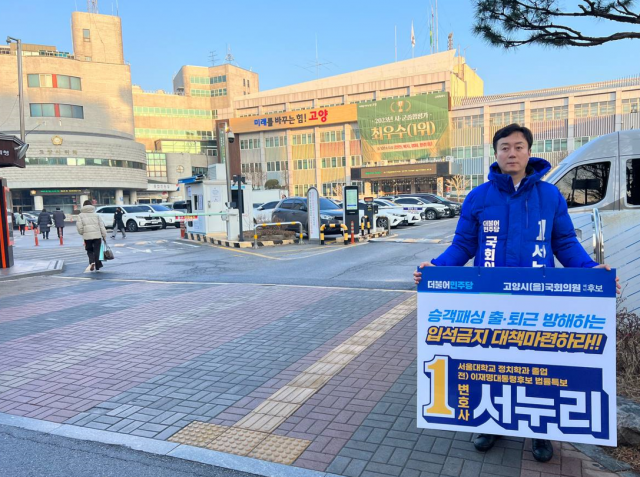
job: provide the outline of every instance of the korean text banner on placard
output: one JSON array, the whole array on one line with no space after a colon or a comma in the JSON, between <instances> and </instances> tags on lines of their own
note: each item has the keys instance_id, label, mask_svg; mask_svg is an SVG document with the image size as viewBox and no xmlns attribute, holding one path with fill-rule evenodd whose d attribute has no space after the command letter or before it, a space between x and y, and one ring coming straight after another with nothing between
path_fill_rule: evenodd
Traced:
<instances>
[{"instance_id":1,"label":"korean text banner on placard","mask_svg":"<svg viewBox=\"0 0 640 477\"><path fill-rule=\"evenodd\" d=\"M424 267L418 291L418 390L417 401L418 427L446 430L474 432L616 446L616 404L615 359L616 333L615 272L597 269L443 267Z\"/></svg>"}]
</instances>

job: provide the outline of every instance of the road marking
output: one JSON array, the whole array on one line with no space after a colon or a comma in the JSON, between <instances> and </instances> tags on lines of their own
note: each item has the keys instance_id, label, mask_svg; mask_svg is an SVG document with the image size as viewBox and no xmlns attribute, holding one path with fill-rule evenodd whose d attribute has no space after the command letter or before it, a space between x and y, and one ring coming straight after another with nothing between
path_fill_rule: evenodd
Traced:
<instances>
[{"instance_id":1,"label":"road marking","mask_svg":"<svg viewBox=\"0 0 640 477\"><path fill-rule=\"evenodd\" d=\"M179 245L191 247L196 247L194 248L200 247L200 245L196 245L183 243L178 241L172 241L172 243Z\"/></svg>"},{"instance_id":2,"label":"road marking","mask_svg":"<svg viewBox=\"0 0 640 477\"><path fill-rule=\"evenodd\" d=\"M391 292L400 293L416 293L415 289L408 290L406 289L395 289L373 288L355 287L333 286L303 285L297 285L270 283L253 283L215 282L173 281L156 280L140 279L110 278L99 278L52 275L50 278L66 280L94 280L120 282L142 283L163 284L197 285L242 286L258 286L277 287L300 288L325 289L335 290L337 288L346 290L365 291ZM410 284L410 279L405 281Z\"/></svg>"},{"instance_id":3,"label":"road marking","mask_svg":"<svg viewBox=\"0 0 640 477\"><path fill-rule=\"evenodd\" d=\"M230 427L195 421L173 435L167 440L179 443L199 446L218 451L291 465L312 442L308 440L284 437L271 434L326 384L356 358L416 309L416 296L411 296L338 345L269 397L243 418Z\"/></svg>"}]
</instances>

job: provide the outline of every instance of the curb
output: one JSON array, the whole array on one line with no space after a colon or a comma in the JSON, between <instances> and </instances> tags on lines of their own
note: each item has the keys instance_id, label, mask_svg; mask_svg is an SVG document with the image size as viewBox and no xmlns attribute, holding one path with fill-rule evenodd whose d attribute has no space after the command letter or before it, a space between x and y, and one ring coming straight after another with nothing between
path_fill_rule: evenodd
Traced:
<instances>
[{"instance_id":1,"label":"curb","mask_svg":"<svg viewBox=\"0 0 640 477\"><path fill-rule=\"evenodd\" d=\"M268 477L328 477L334 474L322 472L240 456L162 440L128 435L110 431L98 430L67 424L62 424L14 415L0 412L0 425L15 427L48 434L85 441L89 441L121 446L147 453L172 457L247 473Z\"/></svg>"},{"instance_id":2,"label":"curb","mask_svg":"<svg viewBox=\"0 0 640 477\"><path fill-rule=\"evenodd\" d=\"M0 282L5 281L14 280L38 276L42 276L58 274L62 273L64 270L64 260L52 260L48 263L47 267L37 271L30 271L19 273L3 275L0 272Z\"/></svg>"},{"instance_id":3,"label":"curb","mask_svg":"<svg viewBox=\"0 0 640 477\"><path fill-rule=\"evenodd\" d=\"M202 243L206 243L231 248L253 248L255 242L251 241L244 241L244 242L215 239L199 233L186 233L184 240ZM266 240L257 242L258 248L281 245L298 244L298 239L286 239L284 240L274 240L270 241ZM354 243L363 243L376 238L387 236L388 231L383 231L363 236L354 236ZM329 239L325 238L325 244L332 243L344 243L344 236L340 234Z\"/></svg>"}]
</instances>

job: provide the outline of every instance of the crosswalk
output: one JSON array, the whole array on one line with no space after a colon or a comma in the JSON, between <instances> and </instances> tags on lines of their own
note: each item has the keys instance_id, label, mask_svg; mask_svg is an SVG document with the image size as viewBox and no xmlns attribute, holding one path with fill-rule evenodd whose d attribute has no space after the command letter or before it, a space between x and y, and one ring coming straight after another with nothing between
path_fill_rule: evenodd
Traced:
<instances>
[{"instance_id":1,"label":"crosswalk","mask_svg":"<svg viewBox=\"0 0 640 477\"><path fill-rule=\"evenodd\" d=\"M408 243L431 244L444 244L451 243L451 238L446 238L434 239L424 238L420 239L391 237L392 238L387 238L371 239L370 242L381 242L404 243Z\"/></svg>"},{"instance_id":2,"label":"crosswalk","mask_svg":"<svg viewBox=\"0 0 640 477\"><path fill-rule=\"evenodd\" d=\"M40 260L44 261L55 260L63 260L65 265L82 264L87 263L87 255L82 244L75 243L58 247L28 247L22 246L14 248L14 256L16 260ZM145 241L129 242L130 241L109 242L109 245L113 251L116 258L120 257L125 258L128 256L173 253L177 251L200 247L200 245L192 244L186 244L182 242L170 240L149 240Z\"/></svg>"}]
</instances>

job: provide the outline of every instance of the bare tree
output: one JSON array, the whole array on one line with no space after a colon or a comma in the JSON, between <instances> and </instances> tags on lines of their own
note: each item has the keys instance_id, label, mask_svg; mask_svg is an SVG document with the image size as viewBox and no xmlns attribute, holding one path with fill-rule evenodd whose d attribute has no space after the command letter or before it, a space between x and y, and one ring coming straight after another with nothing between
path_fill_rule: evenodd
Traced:
<instances>
[{"instance_id":1,"label":"bare tree","mask_svg":"<svg viewBox=\"0 0 640 477\"><path fill-rule=\"evenodd\" d=\"M472 183L463 175L456 175L446 180L446 186L455 190L456 192L456 197L459 198L461 191L466 191Z\"/></svg>"},{"instance_id":2,"label":"bare tree","mask_svg":"<svg viewBox=\"0 0 640 477\"><path fill-rule=\"evenodd\" d=\"M572 8L561 4L560 0L475 0L476 21L473 28L475 34L483 38L491 44L509 49L528 44L535 44L555 47L578 46L584 47L601 45L608 42L626 39L640 39L640 12L633 11L635 0L576 0ZM605 20L615 27L622 29L626 27L632 31L620 31L607 35L597 35L581 31L586 26L582 19L589 19L598 21Z\"/></svg>"}]
</instances>

